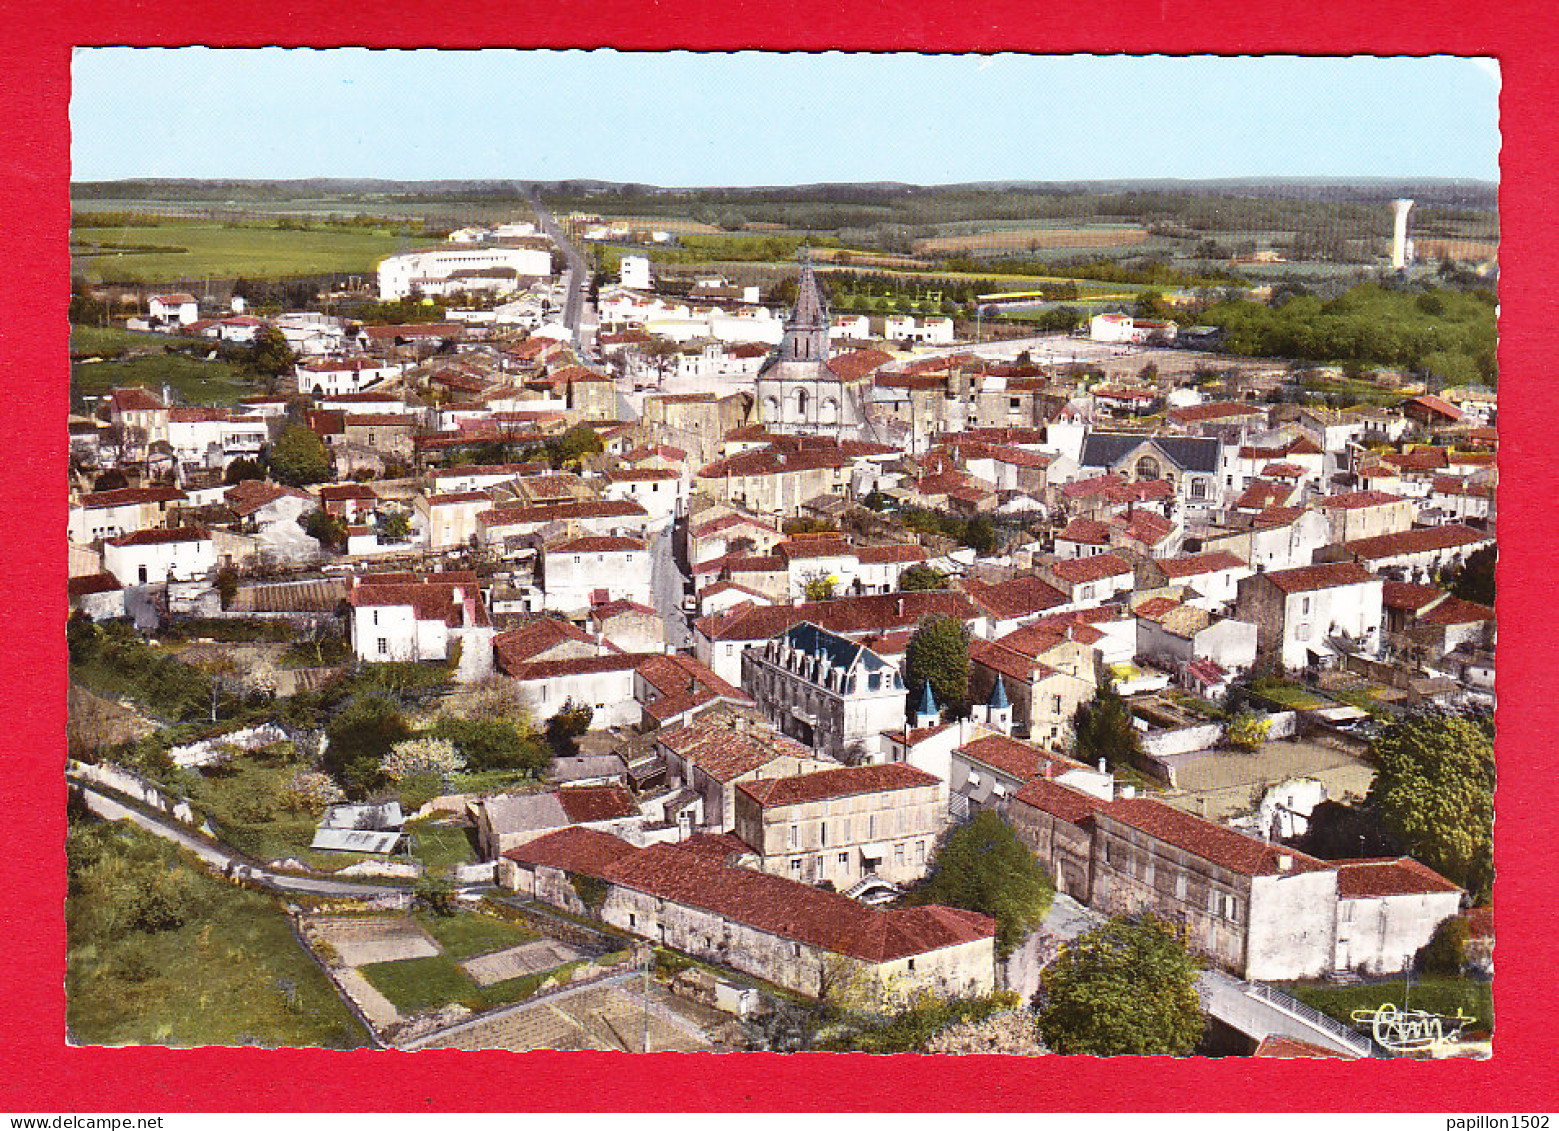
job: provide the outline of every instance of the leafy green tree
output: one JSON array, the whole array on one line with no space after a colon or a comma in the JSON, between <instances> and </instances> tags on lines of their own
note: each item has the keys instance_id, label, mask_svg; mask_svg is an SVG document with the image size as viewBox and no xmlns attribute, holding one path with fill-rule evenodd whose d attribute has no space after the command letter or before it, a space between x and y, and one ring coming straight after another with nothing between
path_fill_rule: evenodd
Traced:
<instances>
[{"instance_id":1,"label":"leafy green tree","mask_svg":"<svg viewBox=\"0 0 1559 1131\"><path fill-rule=\"evenodd\" d=\"M1270 727L1270 720L1248 709L1243 709L1225 724L1223 739L1229 746L1250 752L1259 751L1266 740Z\"/></svg>"},{"instance_id":2,"label":"leafy green tree","mask_svg":"<svg viewBox=\"0 0 1559 1131\"><path fill-rule=\"evenodd\" d=\"M413 898L415 903L438 917L448 917L456 914L455 893L454 885L442 878L425 874L418 878L413 887Z\"/></svg>"},{"instance_id":3,"label":"leafy green tree","mask_svg":"<svg viewBox=\"0 0 1559 1131\"><path fill-rule=\"evenodd\" d=\"M905 896L905 902L914 905L938 904L979 912L997 920L997 951L1003 958L1044 920L1054 896L1053 882L1009 825L992 811L981 811L973 820L946 833L936 852L930 874Z\"/></svg>"},{"instance_id":4,"label":"leafy green tree","mask_svg":"<svg viewBox=\"0 0 1559 1131\"><path fill-rule=\"evenodd\" d=\"M333 473L333 460L322 440L310 429L298 424L289 424L283 430L270 451L269 460L271 473L278 481L291 486L300 486L329 480Z\"/></svg>"},{"instance_id":5,"label":"leafy green tree","mask_svg":"<svg viewBox=\"0 0 1559 1131\"><path fill-rule=\"evenodd\" d=\"M968 706L970 663L968 630L961 620L945 614L934 614L923 619L917 627L907 647L905 657L905 677L909 692L908 704L919 703L924 686L929 682L937 703L952 717L961 717Z\"/></svg>"},{"instance_id":6,"label":"leafy green tree","mask_svg":"<svg viewBox=\"0 0 1559 1131\"><path fill-rule=\"evenodd\" d=\"M379 534L384 541L391 542L404 542L410 537L410 519L406 513L399 511L394 511L385 516L379 527Z\"/></svg>"},{"instance_id":7,"label":"leafy green tree","mask_svg":"<svg viewBox=\"0 0 1559 1131\"><path fill-rule=\"evenodd\" d=\"M1494 808L1495 767L1491 719L1479 719L1436 711L1421 711L1389 725L1371 745L1376 774L1366 802L1378 811L1386 828L1401 840L1411 855L1453 881L1466 886L1477 897L1485 897L1492 885L1492 839Z\"/></svg>"},{"instance_id":8,"label":"leafy green tree","mask_svg":"<svg viewBox=\"0 0 1559 1131\"><path fill-rule=\"evenodd\" d=\"M239 575L237 569L231 565L225 565L219 571L217 576L216 585L222 609L226 610L230 608L237 595L239 587Z\"/></svg>"},{"instance_id":9,"label":"leafy green tree","mask_svg":"<svg viewBox=\"0 0 1559 1131\"><path fill-rule=\"evenodd\" d=\"M553 754L558 757L570 757L578 754L578 739L588 732L594 710L587 704L576 705L569 698L556 714L549 719L544 728L544 737Z\"/></svg>"},{"instance_id":10,"label":"leafy green tree","mask_svg":"<svg viewBox=\"0 0 1559 1131\"><path fill-rule=\"evenodd\" d=\"M1469 555L1460 569L1450 579L1450 591L1454 596L1491 607L1495 604L1497 550L1493 545L1478 550Z\"/></svg>"},{"instance_id":11,"label":"leafy green tree","mask_svg":"<svg viewBox=\"0 0 1559 1131\"><path fill-rule=\"evenodd\" d=\"M67 621L66 635L67 645L70 662L79 664L88 662L97 654L100 640L99 630L90 617L78 609Z\"/></svg>"},{"instance_id":12,"label":"leafy green tree","mask_svg":"<svg viewBox=\"0 0 1559 1131\"><path fill-rule=\"evenodd\" d=\"M1040 974L1041 990L1036 997L1039 1033L1050 1050L1062 1055L1189 1055L1206 1029L1195 982L1200 963L1187 951L1178 928L1149 914L1136 920L1118 917L1066 944L1059 957Z\"/></svg>"},{"instance_id":13,"label":"leafy green tree","mask_svg":"<svg viewBox=\"0 0 1559 1131\"><path fill-rule=\"evenodd\" d=\"M451 742L472 770L516 769L535 774L545 771L551 761L552 753L532 730L523 731L510 720L498 718L471 718L459 719L447 717L439 720L434 729L436 735Z\"/></svg>"},{"instance_id":14,"label":"leafy green tree","mask_svg":"<svg viewBox=\"0 0 1559 1131\"><path fill-rule=\"evenodd\" d=\"M907 592L941 590L947 588L948 575L923 563L918 563L901 572L899 583L899 590Z\"/></svg>"},{"instance_id":15,"label":"leafy green tree","mask_svg":"<svg viewBox=\"0 0 1559 1131\"><path fill-rule=\"evenodd\" d=\"M397 705L386 696L360 693L350 698L326 728L328 743L323 759L324 766L342 782L350 795L361 797L378 781L381 763L395 745L411 737L412 730Z\"/></svg>"},{"instance_id":16,"label":"leafy green tree","mask_svg":"<svg viewBox=\"0 0 1559 1131\"><path fill-rule=\"evenodd\" d=\"M806 580L804 587L804 594L805 600L810 602L832 600L836 595L837 579L830 575L820 575Z\"/></svg>"},{"instance_id":17,"label":"leafy green tree","mask_svg":"<svg viewBox=\"0 0 1559 1131\"><path fill-rule=\"evenodd\" d=\"M282 333L273 326L263 326L257 335L244 365L269 390L273 390L281 379L293 371L297 359Z\"/></svg>"},{"instance_id":18,"label":"leafy green tree","mask_svg":"<svg viewBox=\"0 0 1559 1131\"><path fill-rule=\"evenodd\" d=\"M259 461L245 457L239 457L230 462L225 470L223 479L225 484L232 485L248 480L262 480L265 476L265 469Z\"/></svg>"},{"instance_id":19,"label":"leafy green tree","mask_svg":"<svg viewBox=\"0 0 1559 1131\"><path fill-rule=\"evenodd\" d=\"M545 445L549 460L554 469L560 469L578 463L584 455L604 451L603 444L598 434L589 424L579 423L570 428L560 436L547 438Z\"/></svg>"},{"instance_id":20,"label":"leafy green tree","mask_svg":"<svg viewBox=\"0 0 1559 1131\"><path fill-rule=\"evenodd\" d=\"M304 515L301 524L305 532L325 546L344 550L348 537L348 524L344 518L329 515L322 509L316 509Z\"/></svg>"},{"instance_id":21,"label":"leafy green tree","mask_svg":"<svg viewBox=\"0 0 1559 1131\"><path fill-rule=\"evenodd\" d=\"M1099 686L1093 699L1079 707L1073 721L1077 758L1092 764L1103 758L1111 768L1131 767L1139 761L1143 752L1141 736L1133 724L1130 708L1107 679Z\"/></svg>"},{"instance_id":22,"label":"leafy green tree","mask_svg":"<svg viewBox=\"0 0 1559 1131\"><path fill-rule=\"evenodd\" d=\"M1468 920L1463 916L1458 915L1442 922L1436 929L1430 940L1416 955L1416 964L1424 975L1436 977L1460 977L1466 962L1466 946L1469 934Z\"/></svg>"},{"instance_id":23,"label":"leafy green tree","mask_svg":"<svg viewBox=\"0 0 1559 1131\"><path fill-rule=\"evenodd\" d=\"M964 545L975 550L979 555L988 556L994 554L997 549L997 538L994 520L985 514L969 520L960 539Z\"/></svg>"}]
</instances>

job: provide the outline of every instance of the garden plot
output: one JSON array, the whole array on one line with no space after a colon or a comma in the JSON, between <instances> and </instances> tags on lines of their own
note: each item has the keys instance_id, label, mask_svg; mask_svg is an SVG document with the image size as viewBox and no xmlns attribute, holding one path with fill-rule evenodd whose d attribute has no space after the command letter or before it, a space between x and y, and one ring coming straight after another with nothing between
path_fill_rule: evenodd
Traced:
<instances>
[{"instance_id":1,"label":"garden plot","mask_svg":"<svg viewBox=\"0 0 1559 1131\"><path fill-rule=\"evenodd\" d=\"M313 920L313 926L318 938L332 946L345 966L356 967L379 963L437 956L442 953L440 945L409 918L373 918L333 917Z\"/></svg>"},{"instance_id":2,"label":"garden plot","mask_svg":"<svg viewBox=\"0 0 1559 1131\"><path fill-rule=\"evenodd\" d=\"M584 957L584 953L562 942L551 939L542 939L475 957L462 963L462 968L480 986L484 987L512 979L543 972Z\"/></svg>"}]
</instances>

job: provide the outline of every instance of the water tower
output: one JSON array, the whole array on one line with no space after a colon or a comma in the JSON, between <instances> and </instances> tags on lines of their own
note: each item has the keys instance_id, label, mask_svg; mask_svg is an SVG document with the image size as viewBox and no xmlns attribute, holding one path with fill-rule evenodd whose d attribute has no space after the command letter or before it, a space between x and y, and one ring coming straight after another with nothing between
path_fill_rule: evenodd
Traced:
<instances>
[{"instance_id":1,"label":"water tower","mask_svg":"<svg viewBox=\"0 0 1559 1131\"><path fill-rule=\"evenodd\" d=\"M1407 229L1409 213L1415 202L1411 199L1395 199L1392 203L1394 215L1394 223L1391 256L1391 267L1399 271L1405 268L1407 261Z\"/></svg>"}]
</instances>

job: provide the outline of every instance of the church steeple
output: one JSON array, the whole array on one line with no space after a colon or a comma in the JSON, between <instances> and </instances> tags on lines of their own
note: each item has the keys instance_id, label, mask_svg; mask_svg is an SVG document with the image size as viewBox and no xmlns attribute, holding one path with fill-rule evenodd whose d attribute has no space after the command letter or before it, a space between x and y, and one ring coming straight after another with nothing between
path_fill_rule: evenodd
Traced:
<instances>
[{"instance_id":1,"label":"church steeple","mask_svg":"<svg viewBox=\"0 0 1559 1131\"><path fill-rule=\"evenodd\" d=\"M803 249L795 305L787 323L779 354L781 361L823 362L827 359L830 319L826 303L818 286L809 254Z\"/></svg>"}]
</instances>

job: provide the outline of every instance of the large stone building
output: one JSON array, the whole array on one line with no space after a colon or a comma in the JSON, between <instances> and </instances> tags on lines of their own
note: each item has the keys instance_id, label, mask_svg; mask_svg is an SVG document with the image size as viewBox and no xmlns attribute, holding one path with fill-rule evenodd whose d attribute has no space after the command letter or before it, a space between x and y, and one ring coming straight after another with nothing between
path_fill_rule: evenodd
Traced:
<instances>
[{"instance_id":1,"label":"large stone building","mask_svg":"<svg viewBox=\"0 0 1559 1131\"><path fill-rule=\"evenodd\" d=\"M510 887L578 913L587 913L620 930L707 961L723 964L808 996L866 1000L927 990L950 996L985 995L995 988L995 922L985 915L937 905L888 909L867 906L843 896L728 862L740 846L727 837L696 836L682 842L638 848L588 830L568 829L533 841L509 853L503 871ZM600 903L587 909L579 895L575 876L605 883Z\"/></svg>"},{"instance_id":2,"label":"large stone building","mask_svg":"<svg viewBox=\"0 0 1559 1131\"><path fill-rule=\"evenodd\" d=\"M830 317L809 259L802 260L796 303L775 357L758 373L756 387L759 420L772 431L784 433L809 433L858 438L866 419L872 391L870 372L858 372L855 366L834 367L829 356Z\"/></svg>"},{"instance_id":3,"label":"large stone building","mask_svg":"<svg viewBox=\"0 0 1559 1131\"><path fill-rule=\"evenodd\" d=\"M907 692L897 668L861 644L803 621L773 638L761 651L747 651L742 658L742 685L778 729L821 756L849 763L873 762L882 760L881 734L903 727Z\"/></svg>"},{"instance_id":4,"label":"large stone building","mask_svg":"<svg viewBox=\"0 0 1559 1131\"><path fill-rule=\"evenodd\" d=\"M831 883L836 891L845 891L869 874L896 883L911 883L925 873L947 813L938 777L902 762L832 769L789 777L760 779L737 786L735 833L758 854L762 871L813 884Z\"/></svg>"},{"instance_id":5,"label":"large stone building","mask_svg":"<svg viewBox=\"0 0 1559 1131\"><path fill-rule=\"evenodd\" d=\"M1331 663L1339 653L1362 652L1372 655L1379 651L1383 621L1382 580L1355 562L1348 561L1254 574L1238 582L1237 620L1256 624L1258 656L1290 670Z\"/></svg>"}]
</instances>

